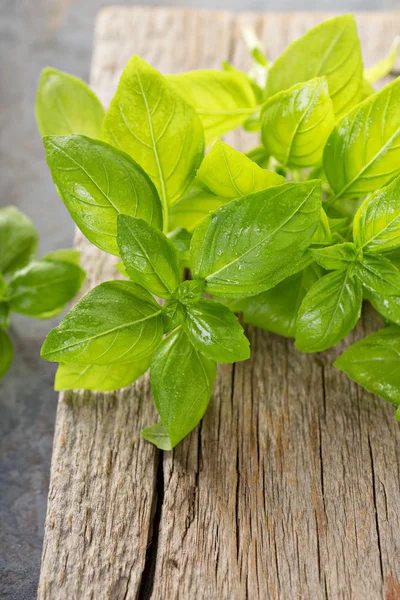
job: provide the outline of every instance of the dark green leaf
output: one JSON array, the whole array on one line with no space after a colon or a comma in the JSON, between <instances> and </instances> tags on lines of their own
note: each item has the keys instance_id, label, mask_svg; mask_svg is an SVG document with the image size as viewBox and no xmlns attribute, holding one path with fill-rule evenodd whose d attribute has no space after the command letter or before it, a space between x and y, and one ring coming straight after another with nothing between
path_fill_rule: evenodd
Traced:
<instances>
[{"instance_id":1,"label":"dark green leaf","mask_svg":"<svg viewBox=\"0 0 400 600\"><path fill-rule=\"evenodd\" d=\"M303 255L311 240L320 220L321 200L320 182L310 181L301 183L289 183L238 199L230 202L205 219L194 232L191 248L191 261L194 277L206 279L206 291L219 297L236 298L254 295L272 287L294 272L293 268Z\"/></svg>"},{"instance_id":2,"label":"dark green leaf","mask_svg":"<svg viewBox=\"0 0 400 600\"><path fill-rule=\"evenodd\" d=\"M7 276L26 265L37 252L38 238L37 233L31 221L14 206L8 206L0 209L0 273Z\"/></svg>"},{"instance_id":3,"label":"dark green leaf","mask_svg":"<svg viewBox=\"0 0 400 600\"><path fill-rule=\"evenodd\" d=\"M311 288L305 297L299 310L296 328L296 347L303 352L316 352L325 350L335 345L345 337L353 328L360 317L362 301L362 290L361 285L357 279L351 277L347 270L331 272L317 281Z\"/></svg>"},{"instance_id":4,"label":"dark green leaf","mask_svg":"<svg viewBox=\"0 0 400 600\"><path fill-rule=\"evenodd\" d=\"M138 361L151 355L160 342L163 331L161 309L150 294L140 286L128 281L112 281L101 284L92 290L77 303L57 327L49 333L43 345L41 354L44 359L57 362L105 365L113 363L128 363Z\"/></svg>"},{"instance_id":5,"label":"dark green leaf","mask_svg":"<svg viewBox=\"0 0 400 600\"><path fill-rule=\"evenodd\" d=\"M183 326L190 340L195 348L211 359L219 363L231 363L248 359L250 355L249 342L236 316L224 305L214 301L203 299L194 304L187 305L186 310L187 317Z\"/></svg>"},{"instance_id":6,"label":"dark green leaf","mask_svg":"<svg viewBox=\"0 0 400 600\"><path fill-rule=\"evenodd\" d=\"M77 225L88 239L95 245L109 253L118 255L117 237L117 216L121 213L145 220L155 227L161 229L162 225L161 206L156 189L143 169L126 154L100 141L81 136L74 135L65 137L48 137L43 140L46 151L48 164L55 184L66 206Z\"/></svg>"},{"instance_id":7,"label":"dark green leaf","mask_svg":"<svg viewBox=\"0 0 400 600\"><path fill-rule=\"evenodd\" d=\"M7 328L10 326L10 308L8 303L6 302L0 301L0 329Z\"/></svg>"},{"instance_id":8,"label":"dark green leaf","mask_svg":"<svg viewBox=\"0 0 400 600\"><path fill-rule=\"evenodd\" d=\"M0 329L0 379L4 376L8 370L12 362L14 353L13 346L11 340L4 330Z\"/></svg>"},{"instance_id":9,"label":"dark green leaf","mask_svg":"<svg viewBox=\"0 0 400 600\"><path fill-rule=\"evenodd\" d=\"M400 402L400 371L399 367L400 345L400 327L393 325L370 335L349 347L334 363L335 367L344 372L352 379L363 386L369 391L398 406Z\"/></svg>"},{"instance_id":10,"label":"dark green leaf","mask_svg":"<svg viewBox=\"0 0 400 600\"><path fill-rule=\"evenodd\" d=\"M11 310L29 316L42 317L43 313L50 313L59 312L76 294L80 288L85 278L85 272L77 265L70 263L41 259L43 260L32 261L29 265L15 273L9 283L7 295Z\"/></svg>"},{"instance_id":11,"label":"dark green leaf","mask_svg":"<svg viewBox=\"0 0 400 600\"><path fill-rule=\"evenodd\" d=\"M209 402L216 373L216 363L197 351L191 343L183 329L179 328L169 335L161 344L155 353L151 364L150 373L151 385L155 403L163 425L169 436L172 447L176 446L199 422L203 416Z\"/></svg>"},{"instance_id":12,"label":"dark green leaf","mask_svg":"<svg viewBox=\"0 0 400 600\"><path fill-rule=\"evenodd\" d=\"M144 287L154 294L162 298L169 298L181 281L181 273L176 250L163 233L157 230L142 220L125 215L118 215L118 233L117 238L119 250L127 272L133 281Z\"/></svg>"}]
</instances>

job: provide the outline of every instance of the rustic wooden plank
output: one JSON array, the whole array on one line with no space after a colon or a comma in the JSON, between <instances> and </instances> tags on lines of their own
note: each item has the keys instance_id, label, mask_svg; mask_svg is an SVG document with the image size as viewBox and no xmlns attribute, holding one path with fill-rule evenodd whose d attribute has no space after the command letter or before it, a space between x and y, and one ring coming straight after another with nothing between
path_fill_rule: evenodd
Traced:
<instances>
[{"instance_id":1,"label":"rustic wooden plank","mask_svg":"<svg viewBox=\"0 0 400 600\"><path fill-rule=\"evenodd\" d=\"M311 356L296 352L291 341L248 328L253 351L250 362L220 368L213 398L202 425L172 453L160 453L139 439L139 429L155 421L147 376L130 388L116 394L68 393L59 399L39 594L39 598L144 598L237 599L292 598L395 599L400 597L400 483L399 464L400 436L391 407L359 388L329 365L342 349ZM166 73L201 67L217 67L224 58L243 68L249 64L239 32L244 23L255 27L273 59L286 44L328 15L320 14L243 14L175 9L113 8L103 10L98 19L91 81L105 104L109 101L125 62L135 52ZM383 54L400 28L400 14L358 14L359 27L367 65ZM115 275L111 259L77 236L90 277L89 286ZM369 311L344 346L380 326ZM242 149L246 143L242 132L235 132L228 139Z\"/></svg>"}]
</instances>

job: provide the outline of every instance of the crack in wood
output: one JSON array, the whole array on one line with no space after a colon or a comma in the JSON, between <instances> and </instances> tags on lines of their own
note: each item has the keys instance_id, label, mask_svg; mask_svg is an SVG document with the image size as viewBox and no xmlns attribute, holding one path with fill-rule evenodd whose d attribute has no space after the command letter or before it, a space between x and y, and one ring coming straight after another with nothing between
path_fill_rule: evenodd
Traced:
<instances>
[{"instance_id":1,"label":"crack in wood","mask_svg":"<svg viewBox=\"0 0 400 600\"><path fill-rule=\"evenodd\" d=\"M370 459L372 479L372 485L373 503L375 514L375 526L376 530L377 540L379 559L380 571L382 579L382 582L384 582L384 573L382 555L381 536L379 524L378 509L377 505L376 482L373 452L369 432L368 434L368 444Z\"/></svg>"}]
</instances>

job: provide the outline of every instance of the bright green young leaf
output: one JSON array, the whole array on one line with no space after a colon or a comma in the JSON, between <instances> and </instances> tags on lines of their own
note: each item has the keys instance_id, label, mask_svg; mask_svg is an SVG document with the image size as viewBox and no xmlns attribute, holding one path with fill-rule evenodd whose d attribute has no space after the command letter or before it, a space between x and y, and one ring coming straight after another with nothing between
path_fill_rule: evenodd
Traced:
<instances>
[{"instance_id":1,"label":"bright green young leaf","mask_svg":"<svg viewBox=\"0 0 400 600\"><path fill-rule=\"evenodd\" d=\"M319 352L327 349L341 341L354 327L360 317L362 301L362 290L360 282L356 279L350 276L349 271L342 270L329 273L317 281L311 288L305 297L299 310L296 328L296 347L303 352Z\"/></svg>"},{"instance_id":2,"label":"bright green young leaf","mask_svg":"<svg viewBox=\"0 0 400 600\"><path fill-rule=\"evenodd\" d=\"M191 249L191 261L194 277L206 279L206 291L219 297L234 298L254 295L272 287L294 272L293 268L303 255L310 242L320 220L321 200L320 182L310 181L301 183L290 183L272 188L232 201L204 219L193 234Z\"/></svg>"},{"instance_id":3,"label":"bright green young leaf","mask_svg":"<svg viewBox=\"0 0 400 600\"><path fill-rule=\"evenodd\" d=\"M256 111L257 100L252 86L247 76L237 70L233 71L203 70L194 70L194 71L168 76L168 81L173 85L175 90L190 104L194 107L201 120L204 129L206 145L210 144L226 133L241 125Z\"/></svg>"},{"instance_id":4,"label":"bright green young leaf","mask_svg":"<svg viewBox=\"0 0 400 600\"><path fill-rule=\"evenodd\" d=\"M4 275L8 275L25 266L37 252L38 240L38 235L31 221L14 206L8 206L0 209L0 272Z\"/></svg>"},{"instance_id":5,"label":"bright green young leaf","mask_svg":"<svg viewBox=\"0 0 400 600\"><path fill-rule=\"evenodd\" d=\"M0 379L5 375L9 368L13 359L14 352L13 347L11 340L4 330L0 329Z\"/></svg>"},{"instance_id":6,"label":"bright green young leaf","mask_svg":"<svg viewBox=\"0 0 400 600\"><path fill-rule=\"evenodd\" d=\"M249 342L236 316L224 305L211 300L202 299L198 303L187 305L186 310L187 317L183 326L190 340L196 349L209 358L219 363L232 363L248 359L250 355Z\"/></svg>"},{"instance_id":7,"label":"bright green young leaf","mask_svg":"<svg viewBox=\"0 0 400 600\"><path fill-rule=\"evenodd\" d=\"M262 168L268 168L270 157L267 152L263 145L260 145L246 152L246 156Z\"/></svg>"},{"instance_id":8,"label":"bright green young leaf","mask_svg":"<svg viewBox=\"0 0 400 600\"><path fill-rule=\"evenodd\" d=\"M202 159L204 151L204 137L201 122L193 108L183 100L166 78L136 55L128 62L122 74L117 91L105 116L103 133L106 140L130 155L140 164L156 185L163 206L164 232L168 231L168 207L176 203L188 188Z\"/></svg>"},{"instance_id":9,"label":"bright green young leaf","mask_svg":"<svg viewBox=\"0 0 400 600\"><path fill-rule=\"evenodd\" d=\"M0 329L7 328L10 326L10 308L8 303L4 301L0 301Z\"/></svg>"},{"instance_id":10,"label":"bright green young leaf","mask_svg":"<svg viewBox=\"0 0 400 600\"><path fill-rule=\"evenodd\" d=\"M400 296L392 296L388 297L384 295L380 295L372 292L366 289L365 295L366 299L370 302L377 312L385 319L393 323L400 325Z\"/></svg>"},{"instance_id":11,"label":"bright green young leaf","mask_svg":"<svg viewBox=\"0 0 400 600\"><path fill-rule=\"evenodd\" d=\"M75 136L43 138L47 161L55 184L70 214L84 235L95 245L109 253L118 255L117 237L117 216L121 213L145 220L157 228L162 228L162 218L161 207L156 189L143 169L126 154L105 143L82 136Z\"/></svg>"},{"instance_id":12,"label":"bright green young leaf","mask_svg":"<svg viewBox=\"0 0 400 600\"><path fill-rule=\"evenodd\" d=\"M157 409L163 425L169 436L172 447L176 446L199 422L205 413L211 394L217 371L215 362L209 359L201 353L192 345L183 329L179 328L169 335L160 345L153 357L150 369L150 376L152 391Z\"/></svg>"},{"instance_id":13,"label":"bright green young leaf","mask_svg":"<svg viewBox=\"0 0 400 600\"><path fill-rule=\"evenodd\" d=\"M344 243L326 247L325 248L311 249L311 253L316 262L322 267L327 270L341 270L346 269L357 260L357 250L354 243L347 242Z\"/></svg>"},{"instance_id":14,"label":"bright green young leaf","mask_svg":"<svg viewBox=\"0 0 400 600\"><path fill-rule=\"evenodd\" d=\"M373 83L381 79L390 73L395 64L397 57L399 47L400 43L400 36L396 36L388 53L384 58L370 67L364 71L364 77L369 83Z\"/></svg>"},{"instance_id":15,"label":"bright green young leaf","mask_svg":"<svg viewBox=\"0 0 400 600\"><path fill-rule=\"evenodd\" d=\"M377 191L366 199L362 204L354 217L353 228L353 235L355 243L364 250L370 252L385 252L396 248L400 246L400 177L398 177L385 187Z\"/></svg>"},{"instance_id":16,"label":"bright green young leaf","mask_svg":"<svg viewBox=\"0 0 400 600\"><path fill-rule=\"evenodd\" d=\"M49 333L42 347L41 356L46 360L56 362L104 365L114 363L128 363L141 360L151 355L161 340L163 329L161 309L150 294L141 287L129 281L110 281L99 285L82 298L63 319L59 326Z\"/></svg>"},{"instance_id":17,"label":"bright green young leaf","mask_svg":"<svg viewBox=\"0 0 400 600\"><path fill-rule=\"evenodd\" d=\"M76 77L52 68L45 68L41 74L37 91L35 112L38 128L42 136L51 135L58 135L81 134L100 139L104 112L102 105L94 93L84 81Z\"/></svg>"},{"instance_id":18,"label":"bright green young leaf","mask_svg":"<svg viewBox=\"0 0 400 600\"><path fill-rule=\"evenodd\" d=\"M74 297L79 290L85 278L85 272L75 264L44 259L33 261L27 266L15 273L11 279L8 286L7 297L11 310L25 315L42 318L43 313L57 313Z\"/></svg>"},{"instance_id":19,"label":"bright green young leaf","mask_svg":"<svg viewBox=\"0 0 400 600\"><path fill-rule=\"evenodd\" d=\"M374 393L398 407L400 403L400 371L399 367L400 345L400 327L393 325L370 335L349 347L335 362L334 366L345 373L352 379L366 388L369 392Z\"/></svg>"},{"instance_id":20,"label":"bright green young leaf","mask_svg":"<svg viewBox=\"0 0 400 600\"><path fill-rule=\"evenodd\" d=\"M175 292L173 296L185 305L197 303L202 299L202 296L205 290L205 281L201 279L193 279L182 282Z\"/></svg>"},{"instance_id":21,"label":"bright green young leaf","mask_svg":"<svg viewBox=\"0 0 400 600\"><path fill-rule=\"evenodd\" d=\"M256 296L245 299L241 303L240 311L243 312L243 318L244 322L286 337L294 337L297 315L300 305L306 294L315 282L319 279L320 271L314 264L299 272L289 277L273 288Z\"/></svg>"},{"instance_id":22,"label":"bright green young leaf","mask_svg":"<svg viewBox=\"0 0 400 600\"><path fill-rule=\"evenodd\" d=\"M160 449L164 451L170 451L172 448L170 439L168 434L165 428L161 422L158 423L146 428L141 431L141 436L146 440L150 442L156 446Z\"/></svg>"},{"instance_id":23,"label":"bright green young leaf","mask_svg":"<svg viewBox=\"0 0 400 600\"><path fill-rule=\"evenodd\" d=\"M251 193L260 191L270 187L279 185L285 183L285 179L281 176L273 172L261 168L244 154L238 151L221 141L217 141L203 161L197 174L197 179L213 193L218 196L231 199L242 197Z\"/></svg>"},{"instance_id":24,"label":"bright green young leaf","mask_svg":"<svg viewBox=\"0 0 400 600\"><path fill-rule=\"evenodd\" d=\"M385 257L377 255L364 253L362 261L355 264L355 268L354 272L364 286L370 291L387 296L400 296L400 271Z\"/></svg>"},{"instance_id":25,"label":"bright green young leaf","mask_svg":"<svg viewBox=\"0 0 400 600\"><path fill-rule=\"evenodd\" d=\"M324 209L321 207L320 216L320 220L317 228L313 236L312 241L312 245L326 245L331 243L332 239L332 234L329 219Z\"/></svg>"},{"instance_id":26,"label":"bright green young leaf","mask_svg":"<svg viewBox=\"0 0 400 600\"><path fill-rule=\"evenodd\" d=\"M186 311L184 306L181 302L174 298L173 298L166 301L162 307L162 313L164 328L164 333L168 333L184 323L186 316Z\"/></svg>"},{"instance_id":27,"label":"bright green young leaf","mask_svg":"<svg viewBox=\"0 0 400 600\"><path fill-rule=\"evenodd\" d=\"M282 90L286 90L297 83L307 81L316 77L326 76L335 113L339 117L360 101L363 77L363 66L360 45L355 20L353 15L348 14L327 20L309 30L306 34L289 45L279 58L274 62L268 74L267 85L267 95L271 96Z\"/></svg>"},{"instance_id":28,"label":"bright green young leaf","mask_svg":"<svg viewBox=\"0 0 400 600\"><path fill-rule=\"evenodd\" d=\"M400 113L399 109L400 95L400 77L378 92L370 96L344 116L336 125L327 141L324 152L324 167L329 182L335 193L334 201L342 197L360 197L379 189L400 173Z\"/></svg>"},{"instance_id":29,"label":"bright green young leaf","mask_svg":"<svg viewBox=\"0 0 400 600\"><path fill-rule=\"evenodd\" d=\"M66 262L74 264L80 266L80 260L81 256L80 251L72 249L59 249L50 253L49 253L42 257L42 260L50 260L62 262Z\"/></svg>"},{"instance_id":30,"label":"bright green young leaf","mask_svg":"<svg viewBox=\"0 0 400 600\"><path fill-rule=\"evenodd\" d=\"M56 375L54 387L56 391L71 389L85 389L97 391L114 391L128 386L136 380L149 368L150 362L150 357L146 357L138 361L129 363L114 363L107 365L91 365L75 363L63 363L59 364Z\"/></svg>"},{"instance_id":31,"label":"bright green young leaf","mask_svg":"<svg viewBox=\"0 0 400 600\"><path fill-rule=\"evenodd\" d=\"M261 136L268 153L273 156L281 163L291 168L301 168L310 167L321 163L325 144L334 126L334 115L332 103L328 91L328 86L326 78L316 78L304 83L297 84L289 89L280 92L267 100L261 112Z\"/></svg>"},{"instance_id":32,"label":"bright green young leaf","mask_svg":"<svg viewBox=\"0 0 400 600\"><path fill-rule=\"evenodd\" d=\"M199 183L197 177L193 186L182 199L170 209L170 220L169 222L171 230L181 227L191 232L199 225L208 214L227 203L228 199L224 197L217 196L204 189Z\"/></svg>"},{"instance_id":33,"label":"bright green young leaf","mask_svg":"<svg viewBox=\"0 0 400 600\"><path fill-rule=\"evenodd\" d=\"M127 272L133 281L144 287L157 296L168 299L181 282L181 272L175 248L163 233L157 230L144 221L125 215L118 215L118 233L117 238L120 254Z\"/></svg>"}]
</instances>

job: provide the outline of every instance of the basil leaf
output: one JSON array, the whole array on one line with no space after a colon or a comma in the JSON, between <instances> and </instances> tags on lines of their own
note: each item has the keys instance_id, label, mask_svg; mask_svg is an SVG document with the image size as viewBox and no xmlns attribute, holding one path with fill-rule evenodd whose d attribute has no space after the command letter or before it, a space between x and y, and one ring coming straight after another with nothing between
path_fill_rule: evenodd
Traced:
<instances>
[{"instance_id":1,"label":"basil leaf","mask_svg":"<svg viewBox=\"0 0 400 600\"><path fill-rule=\"evenodd\" d=\"M335 245L324 248L315 249L311 249L311 253L316 262L322 267L327 270L341 270L349 268L350 264L355 262L357 258L357 250L354 243L347 242Z\"/></svg>"},{"instance_id":2,"label":"basil leaf","mask_svg":"<svg viewBox=\"0 0 400 600\"><path fill-rule=\"evenodd\" d=\"M151 355L160 342L162 335L162 324L161 309L150 294L140 286L128 281L110 281L99 285L83 297L64 318L59 325L49 333L42 347L41 355L45 360L72 363L104 365L115 363L128 363L140 360Z\"/></svg>"},{"instance_id":3,"label":"basil leaf","mask_svg":"<svg viewBox=\"0 0 400 600\"><path fill-rule=\"evenodd\" d=\"M360 317L362 301L362 290L360 282L350 276L349 271L342 270L329 273L317 281L311 288L305 297L300 307L296 327L296 348L304 352L317 352L325 350L335 345L345 337L353 328Z\"/></svg>"},{"instance_id":4,"label":"basil leaf","mask_svg":"<svg viewBox=\"0 0 400 600\"><path fill-rule=\"evenodd\" d=\"M356 244L360 247L369 252L382 252L394 249L400 246L400 177L398 177L386 186L368 197L362 204L354 217L353 228L353 237Z\"/></svg>"},{"instance_id":5,"label":"basil leaf","mask_svg":"<svg viewBox=\"0 0 400 600\"><path fill-rule=\"evenodd\" d=\"M194 280L187 280L181 283L180 285L174 293L174 297L176 298L185 305L190 304L196 303L200 301L205 290L205 280L192 279Z\"/></svg>"},{"instance_id":6,"label":"basil leaf","mask_svg":"<svg viewBox=\"0 0 400 600\"><path fill-rule=\"evenodd\" d=\"M388 53L383 59L373 65L364 71L364 77L367 82L372 83L378 81L390 73L396 62L399 47L400 43L400 36L396 36Z\"/></svg>"},{"instance_id":7,"label":"basil leaf","mask_svg":"<svg viewBox=\"0 0 400 600\"><path fill-rule=\"evenodd\" d=\"M37 252L38 240L38 235L31 221L14 206L8 206L0 209L0 272L4 275L8 275L25 266Z\"/></svg>"},{"instance_id":8,"label":"basil leaf","mask_svg":"<svg viewBox=\"0 0 400 600\"><path fill-rule=\"evenodd\" d=\"M369 254L364 254L362 261L355 264L355 273L365 287L369 290L378 294L389 296L400 296L400 272L386 257Z\"/></svg>"},{"instance_id":9,"label":"basil leaf","mask_svg":"<svg viewBox=\"0 0 400 600\"><path fill-rule=\"evenodd\" d=\"M162 298L169 298L180 282L182 278L176 251L165 235L142 220L125 215L118 215L118 233L117 238L120 254L128 274L135 282L144 287L154 294Z\"/></svg>"},{"instance_id":10,"label":"basil leaf","mask_svg":"<svg viewBox=\"0 0 400 600\"><path fill-rule=\"evenodd\" d=\"M244 322L286 337L294 337L295 333L296 321L299 308L306 294L315 282L319 279L320 273L319 269L313 265L310 266L286 279L273 288L258 295L243 300L240 307L243 317Z\"/></svg>"},{"instance_id":11,"label":"basil leaf","mask_svg":"<svg viewBox=\"0 0 400 600\"><path fill-rule=\"evenodd\" d=\"M10 310L9 305L8 303L4 301L0 301L0 329L7 328L10 326Z\"/></svg>"},{"instance_id":12,"label":"basil leaf","mask_svg":"<svg viewBox=\"0 0 400 600\"><path fill-rule=\"evenodd\" d=\"M240 197L263 190L269 187L276 186L285 183L285 179L281 176L273 172L261 168L244 154L238 151L221 141L217 141L203 161L197 174L197 179L212 192L218 196L231 199Z\"/></svg>"},{"instance_id":13,"label":"basil leaf","mask_svg":"<svg viewBox=\"0 0 400 600\"><path fill-rule=\"evenodd\" d=\"M246 75L238 71L196 70L194 71L168 76L168 81L173 85L175 90L190 104L194 107L201 120L204 130L206 145L210 144L227 132L232 130L244 123L256 110L257 100L253 88Z\"/></svg>"},{"instance_id":14,"label":"basil leaf","mask_svg":"<svg viewBox=\"0 0 400 600\"><path fill-rule=\"evenodd\" d=\"M14 354L13 346L11 340L4 330L0 329L0 379L4 376L8 370L12 362Z\"/></svg>"},{"instance_id":15,"label":"basil leaf","mask_svg":"<svg viewBox=\"0 0 400 600\"><path fill-rule=\"evenodd\" d=\"M230 202L205 219L194 232L191 247L191 261L194 277L206 279L206 292L222 297L235 298L254 295L272 287L292 273L294 266L300 259L309 245L320 219L321 201L321 193L320 182L310 181L301 183L289 183L262 191Z\"/></svg>"},{"instance_id":16,"label":"basil leaf","mask_svg":"<svg viewBox=\"0 0 400 600\"><path fill-rule=\"evenodd\" d=\"M187 194L176 204L170 209L170 228L175 229L181 227L191 232L196 228L210 212L215 210L221 206L227 203L228 199L223 197L217 196L207 191L200 185L196 179L194 184Z\"/></svg>"},{"instance_id":17,"label":"basil leaf","mask_svg":"<svg viewBox=\"0 0 400 600\"><path fill-rule=\"evenodd\" d=\"M366 289L365 297L372 305L375 309L382 317L390 322L400 325L400 296L392 296L388 297L385 295L380 295Z\"/></svg>"},{"instance_id":18,"label":"basil leaf","mask_svg":"<svg viewBox=\"0 0 400 600\"><path fill-rule=\"evenodd\" d=\"M180 263L183 268L190 268L190 246L192 235L189 231L182 227L178 227L172 231L167 235L169 241L174 247L178 253Z\"/></svg>"},{"instance_id":19,"label":"basil leaf","mask_svg":"<svg viewBox=\"0 0 400 600\"><path fill-rule=\"evenodd\" d=\"M143 167L155 184L159 193L163 208L164 224L164 232L168 231L168 206L172 206L184 193L189 186L202 159L204 151L204 137L201 123L193 108L184 102L164 76L150 66L138 56L134 56L129 61L122 74L117 91L106 114L104 122L104 136L106 140L132 156Z\"/></svg>"},{"instance_id":20,"label":"basil leaf","mask_svg":"<svg viewBox=\"0 0 400 600\"><path fill-rule=\"evenodd\" d=\"M163 425L169 436L172 448L178 444L199 422L205 413L211 394L217 370L215 362L209 359L197 350L190 342L185 332L180 328L169 335L160 345L153 357L150 369L150 376L152 391L157 409Z\"/></svg>"},{"instance_id":21,"label":"basil leaf","mask_svg":"<svg viewBox=\"0 0 400 600\"><path fill-rule=\"evenodd\" d=\"M374 393L398 407L400 400L400 373L399 366L400 344L400 328L393 325L372 334L350 346L335 362L334 366L345 373L349 377L366 388L369 392Z\"/></svg>"},{"instance_id":22,"label":"basil leaf","mask_svg":"<svg viewBox=\"0 0 400 600\"><path fill-rule=\"evenodd\" d=\"M96 246L112 254L118 255L117 237L117 215L122 213L143 219L158 228L162 227L161 205L155 187L141 167L127 155L105 143L82 136L75 135L64 137L48 137L43 140L46 151L47 162L55 184L66 206L75 222L84 235Z\"/></svg>"},{"instance_id":23,"label":"basil leaf","mask_svg":"<svg viewBox=\"0 0 400 600\"><path fill-rule=\"evenodd\" d=\"M332 240L332 234L329 219L323 208L321 208L320 215L320 220L317 228L313 236L312 241L312 245L323 245L330 244Z\"/></svg>"},{"instance_id":24,"label":"basil leaf","mask_svg":"<svg viewBox=\"0 0 400 600\"><path fill-rule=\"evenodd\" d=\"M332 102L329 96L327 78L316 78L307 82L298 84L273 96L265 103L261 112L261 137L268 153L275 157L279 162L291 168L301 168L310 167L321 163L325 144L334 126L334 115Z\"/></svg>"},{"instance_id":25,"label":"basil leaf","mask_svg":"<svg viewBox=\"0 0 400 600\"><path fill-rule=\"evenodd\" d=\"M179 301L174 298L169 300L162 306L162 313L164 328L164 333L168 333L184 323L186 316L186 312L183 304Z\"/></svg>"},{"instance_id":26,"label":"basil leaf","mask_svg":"<svg viewBox=\"0 0 400 600\"><path fill-rule=\"evenodd\" d=\"M231 363L248 359L250 355L249 342L245 335L244 331L237 318L226 306L211 300L203 299L194 304L186 305L186 319L183 325L184 329L195 348L209 358L219 363Z\"/></svg>"},{"instance_id":27,"label":"basil leaf","mask_svg":"<svg viewBox=\"0 0 400 600\"><path fill-rule=\"evenodd\" d=\"M325 147L323 160L326 174L335 196L331 202L335 201L343 196L352 197L363 196L380 188L386 184L394 177L400 173L400 112L398 108L400 97L400 77L362 102L348 113L337 123L330 136Z\"/></svg>"},{"instance_id":28,"label":"basil leaf","mask_svg":"<svg viewBox=\"0 0 400 600\"><path fill-rule=\"evenodd\" d=\"M360 101L361 96L363 76L363 66L360 45L354 15L349 14L329 19L312 28L303 36L289 45L279 58L274 62L268 73L266 92L269 97L278 92L289 88L297 83L307 81L316 77L326 76L335 113L338 117Z\"/></svg>"},{"instance_id":29,"label":"basil leaf","mask_svg":"<svg viewBox=\"0 0 400 600\"><path fill-rule=\"evenodd\" d=\"M49 135L58 135L81 134L96 138L101 138L101 130L104 113L103 107L97 97L85 82L78 78L53 68L45 68L41 74L37 91L35 111L38 128L42 136Z\"/></svg>"},{"instance_id":30,"label":"basil leaf","mask_svg":"<svg viewBox=\"0 0 400 600\"><path fill-rule=\"evenodd\" d=\"M49 253L42 257L42 260L52 260L60 262L66 262L74 264L80 266L80 260L81 256L80 251L72 249L59 249L50 253Z\"/></svg>"},{"instance_id":31,"label":"basil leaf","mask_svg":"<svg viewBox=\"0 0 400 600\"><path fill-rule=\"evenodd\" d=\"M148 441L152 443L160 449L164 451L168 451L172 449L171 442L168 434L164 426L160 422L146 428L141 431L141 436Z\"/></svg>"},{"instance_id":32,"label":"basil leaf","mask_svg":"<svg viewBox=\"0 0 400 600\"><path fill-rule=\"evenodd\" d=\"M57 314L53 311L59 312L78 292L85 278L85 273L79 266L70 263L47 260L37 260L15 273L11 279L8 286L7 297L11 310L28 316L41 317L43 313Z\"/></svg>"},{"instance_id":33,"label":"basil leaf","mask_svg":"<svg viewBox=\"0 0 400 600\"><path fill-rule=\"evenodd\" d=\"M125 363L114 363L107 365L91 365L75 363L63 363L59 364L56 374L54 387L56 391L71 389L85 389L97 391L114 391L128 386L140 377L149 368L150 362L150 356L135 362Z\"/></svg>"},{"instance_id":34,"label":"basil leaf","mask_svg":"<svg viewBox=\"0 0 400 600\"><path fill-rule=\"evenodd\" d=\"M2 299L5 297L7 289L7 283L3 276L2 276L0 272L0 299Z\"/></svg>"}]
</instances>

